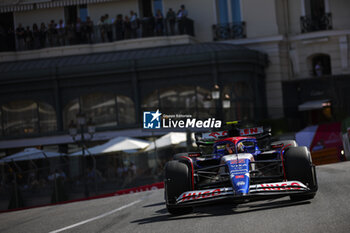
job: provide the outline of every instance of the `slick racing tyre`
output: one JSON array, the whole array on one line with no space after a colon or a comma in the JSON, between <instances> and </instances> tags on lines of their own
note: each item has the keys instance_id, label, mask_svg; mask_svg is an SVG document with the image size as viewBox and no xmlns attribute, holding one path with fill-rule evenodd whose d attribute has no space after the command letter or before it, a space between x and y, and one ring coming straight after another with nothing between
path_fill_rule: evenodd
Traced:
<instances>
[{"instance_id":1,"label":"slick racing tyre","mask_svg":"<svg viewBox=\"0 0 350 233\"><path fill-rule=\"evenodd\" d=\"M317 180L315 170L312 163L311 155L307 148L303 146L304 147L291 147L286 150L284 157L287 180L294 180L299 181L306 185L311 191L307 193L295 194L290 196L291 200L305 200L312 199L316 195L317 187Z\"/></svg>"},{"instance_id":2,"label":"slick racing tyre","mask_svg":"<svg viewBox=\"0 0 350 233\"><path fill-rule=\"evenodd\" d=\"M174 155L173 160L181 160L182 157L187 157L189 153L185 152L183 153L179 153Z\"/></svg>"},{"instance_id":3,"label":"slick racing tyre","mask_svg":"<svg viewBox=\"0 0 350 233\"><path fill-rule=\"evenodd\" d=\"M176 198L177 198L184 192L191 190L191 177L192 173L187 165L179 161L174 160L170 161L166 164L165 171L165 193L166 205L168 212L174 215L186 214L192 212L193 208L191 207L183 207L173 206L176 202Z\"/></svg>"},{"instance_id":4,"label":"slick racing tyre","mask_svg":"<svg viewBox=\"0 0 350 233\"><path fill-rule=\"evenodd\" d=\"M290 147L297 147L298 145L296 141L294 140L282 140L280 141L276 141L271 143L271 146L274 146L282 144L285 146L290 145Z\"/></svg>"}]
</instances>

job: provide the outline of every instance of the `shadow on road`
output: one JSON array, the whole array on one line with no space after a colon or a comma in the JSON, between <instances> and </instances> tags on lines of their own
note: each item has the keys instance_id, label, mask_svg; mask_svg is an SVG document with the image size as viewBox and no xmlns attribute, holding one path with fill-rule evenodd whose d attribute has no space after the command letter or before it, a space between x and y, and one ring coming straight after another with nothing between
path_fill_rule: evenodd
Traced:
<instances>
[{"instance_id":1,"label":"shadow on road","mask_svg":"<svg viewBox=\"0 0 350 233\"><path fill-rule=\"evenodd\" d=\"M165 205L165 202L158 202L160 203L156 203L148 205L143 206L144 208L148 207L152 207L156 206Z\"/></svg>"},{"instance_id":2,"label":"shadow on road","mask_svg":"<svg viewBox=\"0 0 350 233\"><path fill-rule=\"evenodd\" d=\"M191 214L176 216L171 215L167 212L166 208L159 209L155 211L155 215L151 217L139 219L133 221L130 223L147 224L157 222L169 221L185 219L192 219L210 217L215 217L229 215L238 214L242 214L252 212L260 211L270 209L283 208L293 206L303 205L312 203L309 201L302 201L298 202L287 200L277 200L260 203L249 203L241 204L237 206L233 206L232 204L222 204L210 205L199 207L194 208L194 212ZM143 207L160 206L165 202L148 205Z\"/></svg>"}]
</instances>

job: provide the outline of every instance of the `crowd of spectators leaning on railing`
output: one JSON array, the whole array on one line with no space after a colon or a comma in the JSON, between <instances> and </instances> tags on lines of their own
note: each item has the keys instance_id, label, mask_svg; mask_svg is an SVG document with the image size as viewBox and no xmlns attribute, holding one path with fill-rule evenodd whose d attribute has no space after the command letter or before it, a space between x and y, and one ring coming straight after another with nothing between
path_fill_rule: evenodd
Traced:
<instances>
[{"instance_id":1,"label":"crowd of spectators leaning on railing","mask_svg":"<svg viewBox=\"0 0 350 233\"><path fill-rule=\"evenodd\" d=\"M156 36L173 35L178 35L185 34L194 35L193 21L188 18L188 12L182 4L180 8L177 12L169 8L165 16L158 9L153 17L149 17L139 18L134 11L130 11L130 15L117 14L115 18L111 17L107 14L101 16L98 22L93 22L88 15L84 21L79 18L74 22L64 22L62 19L57 22L51 20L47 25L43 22L40 24L33 24L32 27L28 26L24 26L20 22L15 30L10 29L7 33L0 29L1 40L9 47L12 47L19 51L37 49L49 47L72 45L90 43L97 43L110 42L122 40ZM15 38L15 41L11 41L11 38Z\"/></svg>"}]
</instances>

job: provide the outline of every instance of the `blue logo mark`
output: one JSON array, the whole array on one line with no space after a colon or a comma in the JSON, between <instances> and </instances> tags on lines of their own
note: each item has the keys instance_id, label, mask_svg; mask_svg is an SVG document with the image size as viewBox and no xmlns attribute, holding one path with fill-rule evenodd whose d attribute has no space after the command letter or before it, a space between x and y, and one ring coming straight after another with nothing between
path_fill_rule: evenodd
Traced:
<instances>
[{"instance_id":1,"label":"blue logo mark","mask_svg":"<svg viewBox=\"0 0 350 233\"><path fill-rule=\"evenodd\" d=\"M161 128L161 122L160 117L162 113L158 112L160 111L158 110L155 112L143 112L143 128L148 129L157 129Z\"/></svg>"}]
</instances>

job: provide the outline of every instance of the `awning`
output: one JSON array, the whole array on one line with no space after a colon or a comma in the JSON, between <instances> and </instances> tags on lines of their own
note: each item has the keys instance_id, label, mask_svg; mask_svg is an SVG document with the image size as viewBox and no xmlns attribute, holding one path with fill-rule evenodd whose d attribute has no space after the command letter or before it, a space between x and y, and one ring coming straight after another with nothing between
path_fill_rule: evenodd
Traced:
<instances>
[{"instance_id":1,"label":"awning","mask_svg":"<svg viewBox=\"0 0 350 233\"><path fill-rule=\"evenodd\" d=\"M147 147L145 151L149 151L153 150L170 146L181 145L186 146L187 138L187 133L185 132L171 132L159 138L154 142L153 141L149 147ZM194 139L194 135L192 132L191 137L193 141Z\"/></svg>"},{"instance_id":2,"label":"awning","mask_svg":"<svg viewBox=\"0 0 350 233\"><path fill-rule=\"evenodd\" d=\"M0 163L4 162L20 161L33 160L40 159L44 159L48 158L57 157L65 155L66 154L56 152L46 151L41 150L34 148L25 148L24 151L5 157L4 158L0 160Z\"/></svg>"},{"instance_id":3,"label":"awning","mask_svg":"<svg viewBox=\"0 0 350 233\"><path fill-rule=\"evenodd\" d=\"M75 5L88 4L106 2L110 2L115 0L54 0L56 1L50 0L21 0L19 1L7 1L0 3L0 13L13 12L23 11L27 11L35 9L39 9L50 8L61 7Z\"/></svg>"},{"instance_id":4,"label":"awning","mask_svg":"<svg viewBox=\"0 0 350 233\"><path fill-rule=\"evenodd\" d=\"M116 137L107 142L107 143L90 148L83 152L87 155L93 155L111 153L111 152L126 151L141 149L143 149L150 145L151 144L147 141L134 138L126 137ZM69 155L73 156L82 155L82 151L77 152Z\"/></svg>"},{"instance_id":5,"label":"awning","mask_svg":"<svg viewBox=\"0 0 350 233\"><path fill-rule=\"evenodd\" d=\"M70 135L58 135L56 136L51 136L31 138L25 138L9 140L0 140L0 149L16 148L27 147L33 147L38 146L53 145L64 144L75 143ZM95 141L105 141L119 136L136 137L142 137L159 136L164 135L164 132L159 131L159 132L144 131L143 129L140 128L136 129L130 129L114 131L97 132L94 136L92 140ZM76 136L76 140L80 141L80 135ZM89 137L89 135L87 134L84 136Z\"/></svg>"},{"instance_id":6,"label":"awning","mask_svg":"<svg viewBox=\"0 0 350 233\"><path fill-rule=\"evenodd\" d=\"M308 101L303 103L298 106L298 110L301 111L305 111L318 109L322 109L323 107L330 106L330 100L328 99L323 99L325 100L320 100Z\"/></svg>"}]
</instances>

